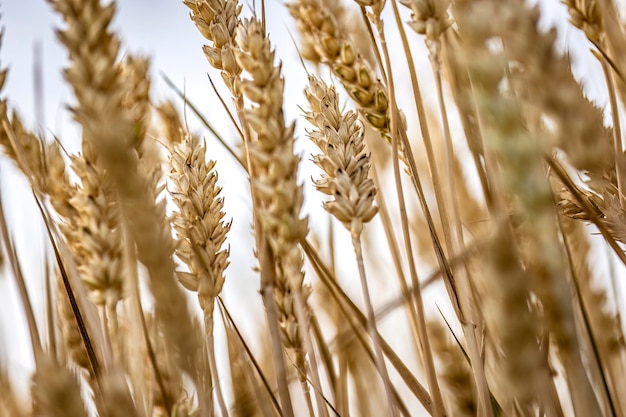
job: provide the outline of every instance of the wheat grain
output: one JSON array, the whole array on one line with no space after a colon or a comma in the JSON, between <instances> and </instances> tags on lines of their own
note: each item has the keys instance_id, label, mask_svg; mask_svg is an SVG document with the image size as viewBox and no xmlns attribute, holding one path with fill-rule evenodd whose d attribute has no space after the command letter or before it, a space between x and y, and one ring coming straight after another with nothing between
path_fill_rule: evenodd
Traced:
<instances>
[{"instance_id":1,"label":"wheat grain","mask_svg":"<svg viewBox=\"0 0 626 417\"><path fill-rule=\"evenodd\" d=\"M433 42L438 40L442 34L452 23L448 15L447 10L451 0L400 0L400 3L412 10L411 19L409 25L416 33L425 35L428 41Z\"/></svg>"},{"instance_id":2,"label":"wheat grain","mask_svg":"<svg viewBox=\"0 0 626 417\"><path fill-rule=\"evenodd\" d=\"M310 220L303 215L304 192L297 179L300 159L294 152L294 125L285 121L285 81L268 36L274 29L261 1L263 20L239 20L249 11L235 0L184 0L198 30L208 43L202 50L232 93L236 115L230 118L244 142L254 215L254 234L270 336L261 328L262 353L273 347L273 364L264 364L264 388L231 328L235 322L225 322L231 368L216 363L213 338L214 303L224 284L224 269L240 255L224 245L231 225L226 220L214 161L206 161L206 145L190 134L170 101L156 108L162 123L161 136L171 154L168 166L152 136L150 60L128 54L121 58L119 37L110 29L116 5L93 0L50 0L66 23L59 37L71 56L65 75L76 97L71 110L82 129L82 153L68 157L59 140L50 141L24 123L3 93L8 71L0 66L0 149L26 176L38 200L47 202L57 213L41 210L72 281L80 310L102 305L100 329L89 319L90 342L82 338L61 281L57 277L57 323L62 343L46 342L61 364L38 354L31 393L34 410L21 409L13 385L0 365L0 416L85 416L89 414L166 417L216 415L213 390L224 415L327 415L329 403L342 415L414 414L401 387L392 386L382 370L387 359L431 415L477 415L562 416L571 398L575 416L623 416L624 361L619 299L609 309L611 290L597 285L598 272L580 222L593 220L621 259L625 256L616 242L626 243L626 218L621 186L626 159L621 149L621 112L616 93L624 89L622 65L626 41L613 4L607 1L564 0L573 25L585 33L604 69L611 108L601 108L586 98L571 72L569 58L555 50L555 32L537 30L539 12L520 0L400 0L412 13L408 26L425 37L435 76L445 144L452 144L441 75L447 76L481 183L488 211L483 209L459 153L449 147L446 162L450 183L439 181L426 115L413 70L409 69L441 222L420 222L401 206L403 234L409 222L417 227L422 249L444 229L445 244L424 267L439 266L455 289L451 297L464 333L468 352L465 358L441 325L413 325L417 338L409 347L430 355L429 339L439 360L439 375L426 363L433 401L417 381L410 363L390 350L390 343L405 343L404 337L386 341L376 330L377 318L366 297L367 319L341 289L306 240ZM307 134L322 152L312 159L324 172L313 184L328 199L323 207L357 237L384 204L383 195L368 177L370 162L362 132L371 126L389 142L408 144L395 102L401 66L388 58L394 43L384 14L391 5L398 26L404 32L395 0L354 0L352 15L347 2L324 0L292 0L289 9L302 35L301 54L310 62L327 66L356 104L357 111L341 111L335 88L312 76L305 91L311 108L302 117L314 126ZM346 314L336 346L325 341L327 326L316 314L336 309ZM302 247L310 257L312 265L331 292L312 294L304 281ZM187 312L187 300L179 284L196 292L206 321L203 326ZM557 173L568 189L558 193L555 205L546 177L567 162L570 174ZM365 283L365 264L384 263L387 258L364 259L360 239L353 239L360 276ZM405 259L395 249L394 262L402 277L404 265L415 269L408 237ZM168 198L178 207L170 220L166 215L163 168L170 169ZM293 400L289 384L299 379L305 394L305 411ZM154 300L152 314L142 310L144 271ZM226 408L219 383L231 379L233 408ZM91 344L103 366L95 372L84 344ZM321 383L315 362L322 357L328 384ZM413 291L421 308L420 282L412 271ZM372 363L374 358L388 394L386 401ZM472 270L467 279L454 267L464 261ZM280 405L266 379L277 379ZM295 367L283 367L283 350L294 359ZM404 190L393 158L400 204ZM562 240L557 233L557 209L563 215ZM94 396L81 395L80 383L89 384ZM446 199L460 206L447 216ZM437 384L442 384L446 407L441 406ZM553 369L562 370L565 383L557 382ZM314 389L319 410L314 410L309 387ZM402 35L405 55L411 56L406 37ZM453 196L441 198L444 183ZM79 368L81 381L67 369ZM392 237L394 217L385 230ZM419 192L424 209L429 196ZM109 335L114 360L108 360ZM610 111L613 125L604 126ZM38 335L34 319L30 335ZM454 240L448 224L456 225ZM374 50L377 60L364 57ZM11 247L9 261L17 262ZM367 148L378 158L376 146ZM440 73L439 52L445 69Z\"/></svg>"},{"instance_id":3,"label":"wheat grain","mask_svg":"<svg viewBox=\"0 0 626 417\"><path fill-rule=\"evenodd\" d=\"M302 187L296 179L300 158L294 154L294 125L287 126L284 119L283 106L284 83L279 66L274 64L274 51L260 23L255 18L241 22L237 35L237 43L241 49L237 54L238 63L251 78L242 80L241 89L246 98L256 105L244 112L244 120L256 135L256 139L247 143L253 195L260 236L264 241L257 240L258 251L264 253L267 246L270 252L262 254L262 291L266 291L269 284L273 291L284 345L295 350L296 355L295 364L300 373L300 382L311 413L312 407L306 375L309 371L305 357L307 351L310 364L310 374L319 414L323 417L328 415L322 392L313 345L308 332L310 310L307 301L310 289L303 285L303 256L299 244L307 239L308 219L300 217L304 198ZM267 258L273 260L273 270L263 272ZM285 398L289 395L283 385L283 407L289 407ZM273 277L271 282L267 280L268 273ZM268 304L274 301L264 300Z\"/></svg>"}]
</instances>

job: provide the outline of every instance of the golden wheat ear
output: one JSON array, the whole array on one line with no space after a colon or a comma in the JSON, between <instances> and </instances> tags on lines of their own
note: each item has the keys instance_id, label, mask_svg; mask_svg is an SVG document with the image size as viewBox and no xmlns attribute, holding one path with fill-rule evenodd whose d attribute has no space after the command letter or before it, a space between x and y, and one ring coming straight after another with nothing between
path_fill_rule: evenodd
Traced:
<instances>
[{"instance_id":1,"label":"golden wheat ear","mask_svg":"<svg viewBox=\"0 0 626 417\"><path fill-rule=\"evenodd\" d=\"M214 338L214 319L215 299L221 292L225 281L224 274L228 266L229 248L223 249L230 226L230 222L224 222L223 200L220 196L221 188L217 185L218 175L215 169L215 161L206 161L206 147L195 137L186 133L180 144L171 150L170 159L171 171L169 176L171 185L170 194L178 209L174 214L173 224L177 237L176 256L187 266L189 272L177 270L178 281L186 288L197 293L200 306L203 312L209 362L218 400L223 414L227 416L227 409L220 385L215 355Z\"/></svg>"}]
</instances>

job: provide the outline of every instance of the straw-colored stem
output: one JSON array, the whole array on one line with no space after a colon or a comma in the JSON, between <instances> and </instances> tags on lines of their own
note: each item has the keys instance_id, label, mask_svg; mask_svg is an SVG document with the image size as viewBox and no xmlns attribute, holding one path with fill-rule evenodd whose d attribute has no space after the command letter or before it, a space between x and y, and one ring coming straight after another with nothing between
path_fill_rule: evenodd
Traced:
<instances>
[{"instance_id":1,"label":"straw-colored stem","mask_svg":"<svg viewBox=\"0 0 626 417\"><path fill-rule=\"evenodd\" d=\"M215 355L215 343L214 336L213 332L208 332L206 336L206 345L208 357L211 376L213 381L213 385L222 416L227 417L229 416L228 409L225 402L219 376L217 367L217 363ZM210 320L213 320L212 316Z\"/></svg>"},{"instance_id":2,"label":"straw-colored stem","mask_svg":"<svg viewBox=\"0 0 626 417\"><path fill-rule=\"evenodd\" d=\"M610 416L616 417L615 407L607 381L611 376L606 374L602 361L597 342L594 338L589 314L581 293L580 282L585 278L579 275L581 271L575 266L575 262L581 262L581 260L575 260L573 256L586 255L581 253L574 254L571 232L569 237L566 231L567 226L563 221L572 222L575 220L557 217L559 232L562 238L566 255L571 273L571 279L570 284L575 289L574 294L574 306L577 314L580 314L582 323L583 330L581 333L581 345L590 351L589 357L587 361L589 369L589 374L595 379L600 380L602 389L598 392L606 408L610 409ZM607 366L606 370L611 370Z\"/></svg>"},{"instance_id":3,"label":"straw-colored stem","mask_svg":"<svg viewBox=\"0 0 626 417\"><path fill-rule=\"evenodd\" d=\"M321 358L333 396L333 403L336 407L337 376L334 367L334 362L329 347L324 339L320 325L315 314L311 312L310 322L311 328L315 341L314 347L316 347Z\"/></svg>"},{"instance_id":4,"label":"straw-colored stem","mask_svg":"<svg viewBox=\"0 0 626 417\"><path fill-rule=\"evenodd\" d=\"M294 417L294 415L288 383L286 377L286 370L280 340L280 332L276 307L272 286L268 285L261 286L261 293L265 307L268 320L268 328L272 342L272 355L277 378L279 397L281 404L281 411L285 417Z\"/></svg>"},{"instance_id":5,"label":"straw-colored stem","mask_svg":"<svg viewBox=\"0 0 626 417\"><path fill-rule=\"evenodd\" d=\"M10 237L4 213L1 195L0 197L0 233L2 236L2 243L8 254L15 281L18 288L22 304L27 321L35 363L38 364L42 357L43 351L30 298L15 249Z\"/></svg>"},{"instance_id":6,"label":"straw-colored stem","mask_svg":"<svg viewBox=\"0 0 626 417\"><path fill-rule=\"evenodd\" d=\"M228 309L223 302L220 295L217 299L219 303L220 310L225 317L228 325L235 333L238 339L241 343L249 359L262 382L265 390L271 401L276 411L282 416L283 416L278 402L271 388L267 379L261 370L261 368L258 362L254 356L235 322L234 321Z\"/></svg>"},{"instance_id":7,"label":"straw-colored stem","mask_svg":"<svg viewBox=\"0 0 626 417\"><path fill-rule=\"evenodd\" d=\"M353 318L365 329L367 325L367 318L337 284L336 280L308 242L304 241L301 243L305 253L309 258L314 269L324 285L328 288L329 292L336 302L342 314L347 318L350 325L357 331L352 322ZM378 335L382 351L401 377L414 396L431 415L432 413L432 401L428 392L420 383L384 339ZM367 349L370 347L363 345Z\"/></svg>"},{"instance_id":8,"label":"straw-colored stem","mask_svg":"<svg viewBox=\"0 0 626 417\"><path fill-rule=\"evenodd\" d=\"M314 410L311 396L307 378L302 376L298 379L300 379L300 384L305 400L309 417L315 417L315 413ZM305 369L298 369L298 372L305 373Z\"/></svg>"},{"instance_id":9,"label":"straw-colored stem","mask_svg":"<svg viewBox=\"0 0 626 417\"><path fill-rule=\"evenodd\" d=\"M454 225L456 236L455 237L450 236L449 245L449 255L455 254L463 242L462 237L463 234L457 207L455 203L456 199L456 193L455 176L453 175L454 151L449 124L447 110L443 92L440 65L439 61L435 62L431 59L431 64L435 81L438 103L441 115L441 121L443 126L444 140L444 158L447 174L448 184L448 203L451 207L450 216L450 222Z\"/></svg>"},{"instance_id":10,"label":"straw-colored stem","mask_svg":"<svg viewBox=\"0 0 626 417\"><path fill-rule=\"evenodd\" d=\"M479 397L479 416L493 417L493 412L483 364L475 333L477 321L474 317L470 317L470 313L473 309L474 299L469 280L469 269L464 261L464 270L455 275L456 283L461 295L458 299L460 303L457 310L461 315L459 319L468 344L468 352ZM450 256L457 254L464 242L463 231L459 215L456 188L453 172L454 153L445 99L443 93L440 64L431 60L432 68L435 79L437 94L443 127L445 146L445 159L448 175L449 200L451 207L451 221L455 228L455 235L451 237L449 251Z\"/></svg>"},{"instance_id":11,"label":"straw-colored stem","mask_svg":"<svg viewBox=\"0 0 626 417\"><path fill-rule=\"evenodd\" d=\"M58 358L57 343L55 333L55 321L52 294L52 277L50 264L46 263L45 292L45 311L46 331L48 343L47 350L50 357L54 358ZM48 259L47 255L44 259Z\"/></svg>"},{"instance_id":12,"label":"straw-colored stem","mask_svg":"<svg viewBox=\"0 0 626 417\"><path fill-rule=\"evenodd\" d=\"M400 208L400 215L411 279L412 284L414 288L419 288L419 284L408 225L408 220L399 166L398 149L399 143L397 135L399 126L397 106L395 100L395 90L390 57L381 20L377 24L387 72L387 84L389 88L390 108L390 118L392 142L392 161L397 195ZM422 356L429 386L433 400L433 417L440 417L445 415L442 397L436 375L426 324L421 291L415 291L415 302L417 310ZM442 215L442 222L447 218Z\"/></svg>"},{"instance_id":13,"label":"straw-colored stem","mask_svg":"<svg viewBox=\"0 0 626 417\"><path fill-rule=\"evenodd\" d=\"M158 367L155 350L149 334L140 296L137 268L137 261L135 249L132 245L125 244L124 247L123 259L128 271L127 281L125 281L126 289L129 293L129 303L127 312L127 316L131 318L129 321L129 330L134 333L136 331L141 332L148 356L148 360L153 373L166 410L170 414L172 410L172 400L168 394L162 375ZM145 397L146 388L142 369L139 365L135 370L135 364L131 362L131 379L133 382L133 387L139 397ZM125 221L122 225L122 233L126 243L132 236L130 228ZM198 400L203 400L204 395L201 395Z\"/></svg>"},{"instance_id":14,"label":"straw-colored stem","mask_svg":"<svg viewBox=\"0 0 626 417\"><path fill-rule=\"evenodd\" d=\"M445 245L449 247L451 237L448 213L446 201L442 193L441 178L438 171L437 164L427 119L425 108L411 50L408 41L399 13L396 0L391 0L394 16L407 62L413 93L421 134L426 152L435 197L439 211ZM412 152L407 151L408 157L413 159ZM390 94L393 94L392 87L389 83ZM418 172L414 170L414 176ZM381 38L381 45L384 39Z\"/></svg>"},{"instance_id":15,"label":"straw-colored stem","mask_svg":"<svg viewBox=\"0 0 626 417\"><path fill-rule=\"evenodd\" d=\"M370 335L375 354L375 363L382 380L389 404L389 410L392 416L397 416L397 405L391 390L391 383L380 344L373 307L367 281L363 258L360 231L360 226L353 226L351 233L352 239L352 243L354 248L357 261L363 297L367 314L367 329Z\"/></svg>"},{"instance_id":16,"label":"straw-colored stem","mask_svg":"<svg viewBox=\"0 0 626 417\"><path fill-rule=\"evenodd\" d=\"M392 228L391 219L384 197L383 193L377 193L376 197L379 208L380 217L386 237L398 279L404 306L406 310L415 344L415 346L419 346L419 332L418 319L413 300L412 294L408 287L404 273L402 269L400 250ZM372 176L376 185L380 190L380 181L374 164L372 166ZM419 348L416 354L420 354Z\"/></svg>"},{"instance_id":17,"label":"straw-colored stem","mask_svg":"<svg viewBox=\"0 0 626 417\"><path fill-rule=\"evenodd\" d=\"M308 330L308 325L307 314L305 308L305 302L301 288L295 288L295 312L296 316L305 348L308 354L308 358L311 369L311 380L315 394L317 407L319 415L328 417L327 407L326 407L322 392L322 387L314 348L310 334Z\"/></svg>"}]
</instances>

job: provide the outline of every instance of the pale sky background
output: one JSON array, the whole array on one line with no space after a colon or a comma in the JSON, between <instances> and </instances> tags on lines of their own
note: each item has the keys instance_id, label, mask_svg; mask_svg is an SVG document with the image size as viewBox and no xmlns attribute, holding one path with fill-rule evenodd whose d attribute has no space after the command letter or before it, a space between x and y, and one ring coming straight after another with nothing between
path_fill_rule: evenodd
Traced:
<instances>
[{"instance_id":1,"label":"pale sky background","mask_svg":"<svg viewBox=\"0 0 626 417\"><path fill-rule=\"evenodd\" d=\"M178 105L182 104L161 79L159 73L164 72L178 85L185 88L189 98L205 112L218 130L232 143L236 143L232 129L208 82L208 72L219 86L222 78L210 67L201 50L204 41L189 18L188 9L178 0L120 0L114 26L123 40L122 51L152 56L153 101L157 102L165 98L173 98ZM40 45L43 65L43 128L49 138L52 131L72 151L76 150L80 136L65 107L73 98L71 91L63 81L61 72L67 61L67 53L56 40L53 29L62 23L45 0L3 0L0 9L2 16L0 23L5 29L0 55L1 67L9 67L9 77L1 96L8 97L10 107L18 110L28 127L37 128L33 74L35 45ZM249 318L243 325L249 336L255 338L254 328L259 322L250 322L248 310L235 309L238 304L260 305L256 292L259 284L252 270L254 263L250 225L251 220L247 181L229 155L207 135L210 158L219 160L217 167L226 200L227 218L233 218L233 227L229 237L232 264L228 271L224 297L232 310L242 318ZM35 305L42 306L41 257L47 245L36 208L28 191L27 183L5 158L0 157L0 185L12 232L29 280L29 289ZM306 77L289 34L298 35L282 1L267 0L270 38L277 49L277 57L283 61L283 73L286 79L286 118L292 120L299 117L302 111L296 106L305 104L302 92L306 84ZM0 361L9 358L12 369L26 385L32 365L26 328L12 278L8 273L0 274ZM585 91L601 105L606 106L607 101L600 70L588 52L588 46L582 34L570 28L564 29L568 14L558 0L539 0L546 13L541 25L548 27L555 24L560 28L559 45L573 55L575 75L585 84ZM321 217L321 198L310 188L310 176L317 175L309 160L314 147L308 144L303 132L304 122L298 120L298 150L303 153L304 165L302 180L307 182L305 212L311 215L311 223L320 230L325 230L325 217ZM424 76L421 86L427 99L434 103L434 90L429 84L430 68L424 54L418 54L418 68ZM415 49L423 52L423 40L408 32ZM193 131L204 134L194 116L189 112L189 124ZM379 294L394 295L380 281L373 289ZM400 88L399 100L402 107L410 106L410 100ZM346 270L353 270L352 257L346 259ZM351 293L360 301L360 291L357 285ZM601 249L598 264L607 264ZM397 76L402 77L405 72L400 63ZM408 11L403 8L404 20L408 19ZM244 14L249 15L249 7L244 6ZM386 255L381 255L382 263L387 262Z\"/></svg>"}]
</instances>

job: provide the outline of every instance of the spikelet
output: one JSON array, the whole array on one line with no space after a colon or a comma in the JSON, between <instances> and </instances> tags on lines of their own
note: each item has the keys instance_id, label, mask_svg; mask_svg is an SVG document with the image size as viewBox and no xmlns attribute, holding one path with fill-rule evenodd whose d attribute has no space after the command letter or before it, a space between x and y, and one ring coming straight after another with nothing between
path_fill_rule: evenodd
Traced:
<instances>
[{"instance_id":1,"label":"spikelet","mask_svg":"<svg viewBox=\"0 0 626 417\"><path fill-rule=\"evenodd\" d=\"M604 30L603 27L602 17L596 0L561 0L562 3L566 5L570 16L570 23L584 32L587 38L593 42L599 43Z\"/></svg>"},{"instance_id":2,"label":"spikelet","mask_svg":"<svg viewBox=\"0 0 626 417\"><path fill-rule=\"evenodd\" d=\"M369 155L364 152L363 130L358 123L356 113L349 111L343 114L339 108L338 96L334 88L328 86L318 78L309 76L309 85L305 93L311 109L305 116L307 120L316 126L316 130L309 132L309 137L320 149L323 153L314 157L313 161L325 172L322 179L315 181L316 188L334 199L324 203L324 208L341 222L354 234L360 234L364 223L369 222L377 212L374 202L377 191L373 182L368 176L370 165Z\"/></svg>"},{"instance_id":3,"label":"spikelet","mask_svg":"<svg viewBox=\"0 0 626 417\"><path fill-rule=\"evenodd\" d=\"M37 188L42 189L45 185L44 164L42 144L38 137L33 133L27 130L18 114L14 112L10 120L3 119L3 124L0 128L0 145L5 153ZM8 130L4 127L4 123L8 123ZM15 141L15 148L12 142L13 138Z\"/></svg>"},{"instance_id":4,"label":"spikelet","mask_svg":"<svg viewBox=\"0 0 626 417\"><path fill-rule=\"evenodd\" d=\"M76 215L76 212L70 201L76 191L76 186L70 182L66 163L61 152L61 147L58 141L54 141L45 145L46 176L45 191L48 195L51 205L59 215L65 224L69 224Z\"/></svg>"},{"instance_id":5,"label":"spikelet","mask_svg":"<svg viewBox=\"0 0 626 417\"><path fill-rule=\"evenodd\" d=\"M213 330L213 315L215 298L220 294L224 281L224 272L228 264L229 249L222 249L231 224L224 222L223 199L219 197L221 188L217 186L218 175L214 168L216 161L205 161L206 147L195 137L187 134L179 145L173 149L170 158L171 172L169 176L171 185L170 194L178 209L174 214L174 228L177 234L178 244L176 250L176 256L188 266L189 272L177 272L179 280L186 289L196 292L204 314L206 331L211 334Z\"/></svg>"},{"instance_id":6,"label":"spikelet","mask_svg":"<svg viewBox=\"0 0 626 417\"><path fill-rule=\"evenodd\" d=\"M425 40L429 51L430 58L433 63L438 64L441 45L440 36L451 26L452 21L449 17L447 11L451 0L400 0L400 3L412 10L411 19L408 23L411 28L417 33L425 36Z\"/></svg>"},{"instance_id":7,"label":"spikelet","mask_svg":"<svg viewBox=\"0 0 626 417\"><path fill-rule=\"evenodd\" d=\"M294 310L293 291L303 287L303 257L298 243L306 238L308 230L308 221L299 217L303 202L303 191L296 178L299 159L294 153L294 125L286 126L282 109L284 81L280 73L280 66L274 65L274 52L258 21L254 19L243 21L238 30L237 43L241 49L236 56L239 64L252 78L242 80L242 90L247 99L254 103L253 107L245 112L245 120L256 134L256 139L248 145L254 176L251 180L253 189L259 199L258 216L263 234L271 249L275 264L275 293L285 345L300 350L302 346Z\"/></svg>"},{"instance_id":8,"label":"spikelet","mask_svg":"<svg viewBox=\"0 0 626 417\"><path fill-rule=\"evenodd\" d=\"M355 0L356 3L363 7L369 7L372 9L372 13L377 16L379 16L382 12L386 3L386 0Z\"/></svg>"},{"instance_id":9,"label":"spikelet","mask_svg":"<svg viewBox=\"0 0 626 417\"><path fill-rule=\"evenodd\" d=\"M400 3L408 8L412 10L411 19L409 25L416 33L424 35L431 40L436 40L450 26L452 22L447 13L450 2L450 0L400 0Z\"/></svg>"},{"instance_id":10,"label":"spikelet","mask_svg":"<svg viewBox=\"0 0 626 417\"><path fill-rule=\"evenodd\" d=\"M117 146L124 142L131 140L132 120L122 109L122 102L126 93L125 83L122 77L122 69L117 60L120 47L120 40L110 32L109 27L117 6L114 2L103 7L98 0L75 2L67 0L49 0L54 9L62 15L67 27L63 30L57 30L57 37L70 53L72 65L64 71L65 78L73 88L78 104L72 108L76 120L82 125L85 135L91 141L95 151L107 153L107 158L112 158Z\"/></svg>"},{"instance_id":11,"label":"spikelet","mask_svg":"<svg viewBox=\"0 0 626 417\"><path fill-rule=\"evenodd\" d=\"M557 205L561 214L572 219L585 220L589 221L591 219L589 215L569 190L563 187L558 193L557 199L558 199ZM603 213L604 200L599 196L592 192L589 192L578 188L578 191L593 209L593 214L600 219L605 217Z\"/></svg>"}]
</instances>

